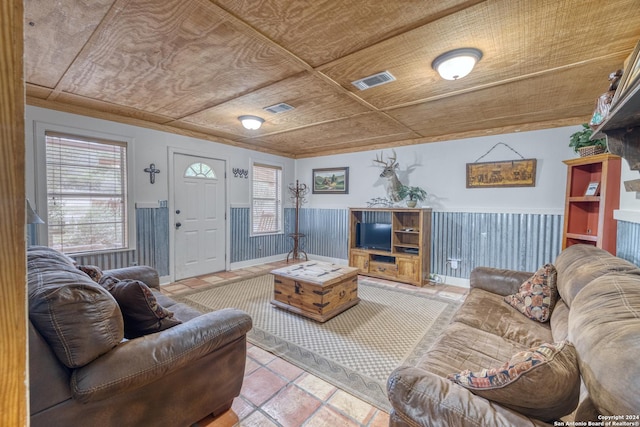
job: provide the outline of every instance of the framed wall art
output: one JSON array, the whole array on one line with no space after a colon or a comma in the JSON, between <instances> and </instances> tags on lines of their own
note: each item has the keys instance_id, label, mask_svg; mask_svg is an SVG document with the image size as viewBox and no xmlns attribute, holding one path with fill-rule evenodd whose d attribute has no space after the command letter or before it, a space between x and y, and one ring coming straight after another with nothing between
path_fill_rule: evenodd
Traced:
<instances>
[{"instance_id":1,"label":"framed wall art","mask_svg":"<svg viewBox=\"0 0 640 427\"><path fill-rule=\"evenodd\" d=\"M349 182L349 167L339 167L333 168L312 169L312 194L348 194Z\"/></svg>"},{"instance_id":2,"label":"framed wall art","mask_svg":"<svg viewBox=\"0 0 640 427\"><path fill-rule=\"evenodd\" d=\"M475 163L467 163L466 168L466 188L472 188L511 187L534 187L536 175L536 159L523 159L521 160L516 160Z\"/></svg>"},{"instance_id":3,"label":"framed wall art","mask_svg":"<svg viewBox=\"0 0 640 427\"><path fill-rule=\"evenodd\" d=\"M599 192L599 187L600 183L596 181L597 182L590 182L585 192L585 196L597 196Z\"/></svg>"}]
</instances>

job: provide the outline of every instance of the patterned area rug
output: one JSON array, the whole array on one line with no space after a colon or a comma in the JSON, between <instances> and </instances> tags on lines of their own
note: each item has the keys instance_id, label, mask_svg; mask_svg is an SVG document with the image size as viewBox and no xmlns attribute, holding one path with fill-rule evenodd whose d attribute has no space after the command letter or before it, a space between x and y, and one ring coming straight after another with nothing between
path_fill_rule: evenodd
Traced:
<instances>
[{"instance_id":1,"label":"patterned area rug","mask_svg":"<svg viewBox=\"0 0 640 427\"><path fill-rule=\"evenodd\" d=\"M247 336L249 342L276 355L379 408L389 412L390 408L386 393L386 381L392 370L405 362L411 363L428 349L450 320L460 303L420 292L394 288L377 284L360 277L358 284L358 294L361 299L360 303L326 322L320 323L277 308L270 304L273 294L273 275L266 275L221 286L175 298L204 312L230 307L241 309L250 314L253 320L253 328Z\"/></svg>"}]
</instances>

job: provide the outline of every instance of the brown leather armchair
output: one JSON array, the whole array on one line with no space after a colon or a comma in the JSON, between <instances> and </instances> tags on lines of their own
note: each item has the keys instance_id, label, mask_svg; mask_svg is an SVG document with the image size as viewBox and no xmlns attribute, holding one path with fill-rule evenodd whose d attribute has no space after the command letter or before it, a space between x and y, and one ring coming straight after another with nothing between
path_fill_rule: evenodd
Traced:
<instances>
[{"instance_id":1,"label":"brown leather armchair","mask_svg":"<svg viewBox=\"0 0 640 427\"><path fill-rule=\"evenodd\" d=\"M157 271L149 267L134 267L104 272L120 279L135 279L143 281L151 288L158 303L172 312L182 323L165 330L128 340L123 338L123 319L117 303L105 289L71 264L65 256L49 248L33 247L28 250L29 332L30 426L136 426L147 425L172 427L189 425L211 414L217 415L229 409L235 397L239 395L243 379L246 355L246 333L251 327L251 318L241 310L229 309L203 314L160 294Z\"/></svg>"}]
</instances>

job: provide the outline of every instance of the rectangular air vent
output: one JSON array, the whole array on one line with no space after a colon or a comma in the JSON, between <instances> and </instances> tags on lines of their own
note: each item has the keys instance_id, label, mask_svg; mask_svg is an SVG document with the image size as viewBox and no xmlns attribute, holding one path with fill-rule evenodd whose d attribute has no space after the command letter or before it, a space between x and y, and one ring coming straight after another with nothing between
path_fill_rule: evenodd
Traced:
<instances>
[{"instance_id":1,"label":"rectangular air vent","mask_svg":"<svg viewBox=\"0 0 640 427\"><path fill-rule=\"evenodd\" d=\"M384 71L361 79L351 83L356 87L361 90L365 90L373 87L388 83L396 80L394 76L388 71Z\"/></svg>"},{"instance_id":2,"label":"rectangular air vent","mask_svg":"<svg viewBox=\"0 0 640 427\"><path fill-rule=\"evenodd\" d=\"M268 107L264 107L263 109L271 113L276 114L282 113L288 111L293 110L295 107L285 103L280 103Z\"/></svg>"}]
</instances>

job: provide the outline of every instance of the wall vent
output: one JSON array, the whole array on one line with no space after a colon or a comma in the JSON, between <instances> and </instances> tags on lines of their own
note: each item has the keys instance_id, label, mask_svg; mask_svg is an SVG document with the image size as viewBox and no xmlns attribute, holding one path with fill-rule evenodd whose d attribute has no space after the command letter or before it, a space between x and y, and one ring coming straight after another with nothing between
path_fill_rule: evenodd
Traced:
<instances>
[{"instance_id":1,"label":"wall vent","mask_svg":"<svg viewBox=\"0 0 640 427\"><path fill-rule=\"evenodd\" d=\"M271 113L276 114L282 113L288 111L293 110L295 107L285 103L280 103L268 107L264 107L263 109Z\"/></svg>"},{"instance_id":2,"label":"wall vent","mask_svg":"<svg viewBox=\"0 0 640 427\"><path fill-rule=\"evenodd\" d=\"M388 71L384 71L352 82L352 84L361 90L365 90L370 88L388 83L396 80L394 76Z\"/></svg>"}]
</instances>

